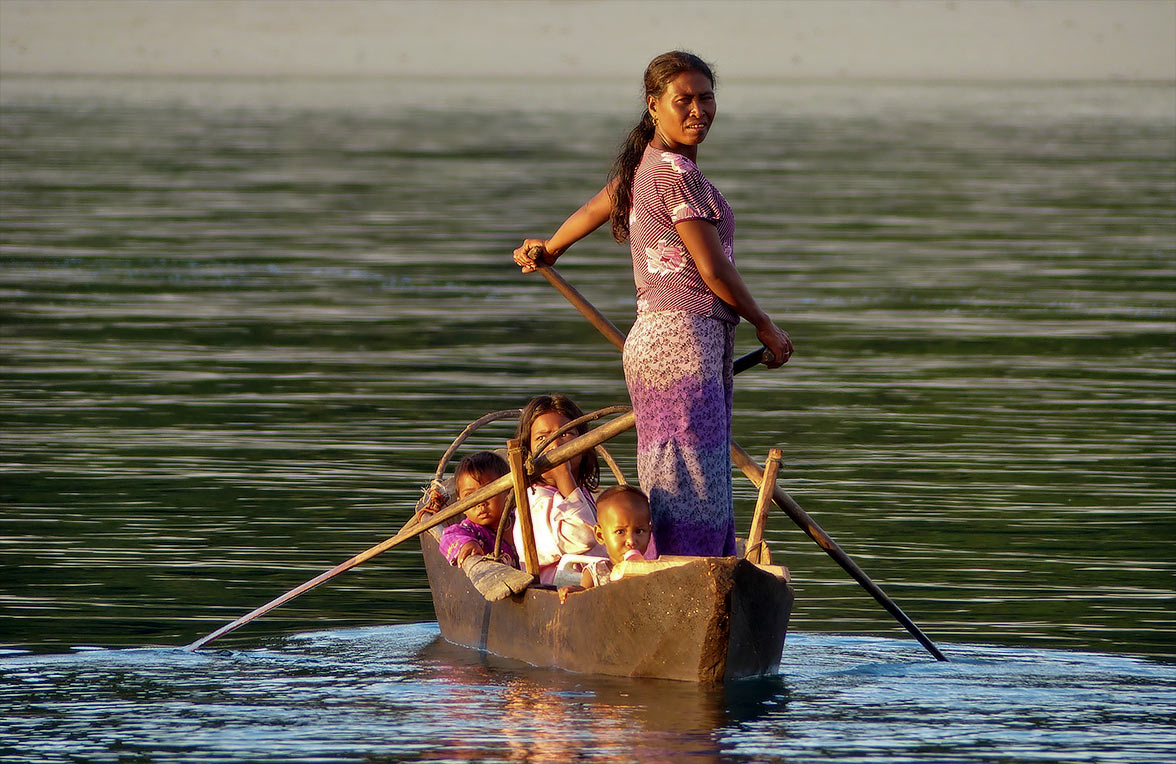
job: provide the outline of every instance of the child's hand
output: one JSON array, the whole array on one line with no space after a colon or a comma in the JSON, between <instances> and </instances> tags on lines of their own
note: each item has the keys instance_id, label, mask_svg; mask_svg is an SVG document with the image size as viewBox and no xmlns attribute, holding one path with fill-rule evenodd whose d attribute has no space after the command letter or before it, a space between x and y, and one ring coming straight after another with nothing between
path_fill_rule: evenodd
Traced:
<instances>
[{"instance_id":1,"label":"child's hand","mask_svg":"<svg viewBox=\"0 0 1176 764\"><path fill-rule=\"evenodd\" d=\"M561 587L557 590L560 602L562 604L566 603L567 598L569 594L577 592L584 591L586 587L574 585L568 585Z\"/></svg>"},{"instance_id":2,"label":"child's hand","mask_svg":"<svg viewBox=\"0 0 1176 764\"><path fill-rule=\"evenodd\" d=\"M545 481L556 486L564 498L568 498L571 494L575 492L579 486L575 474L572 469L572 461L568 461L563 463L545 473L543 477Z\"/></svg>"},{"instance_id":3,"label":"child's hand","mask_svg":"<svg viewBox=\"0 0 1176 764\"><path fill-rule=\"evenodd\" d=\"M460 567L465 560L472 555L483 555L484 551L476 541L470 541L461 547L455 559L454 565Z\"/></svg>"}]
</instances>

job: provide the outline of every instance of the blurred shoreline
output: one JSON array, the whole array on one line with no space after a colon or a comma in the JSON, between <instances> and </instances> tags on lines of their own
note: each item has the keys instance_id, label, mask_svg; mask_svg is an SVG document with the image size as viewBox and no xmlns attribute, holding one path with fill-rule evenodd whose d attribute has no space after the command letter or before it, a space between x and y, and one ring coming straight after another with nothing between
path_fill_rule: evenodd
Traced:
<instances>
[{"instance_id":1,"label":"blurred shoreline","mask_svg":"<svg viewBox=\"0 0 1176 764\"><path fill-rule=\"evenodd\" d=\"M716 63L720 80L761 76L790 79L1176 81L1176 0L1020 0L1011 3L994 0L792 0L785 2L678 0L672 3L647 0L415 0L169 0L163 3L134 0L5 0L0 3L0 71L7 73L117 73L237 75L480 75L496 78L542 73L548 76L621 76L635 82L650 57L670 48L687 48Z\"/></svg>"}]
</instances>

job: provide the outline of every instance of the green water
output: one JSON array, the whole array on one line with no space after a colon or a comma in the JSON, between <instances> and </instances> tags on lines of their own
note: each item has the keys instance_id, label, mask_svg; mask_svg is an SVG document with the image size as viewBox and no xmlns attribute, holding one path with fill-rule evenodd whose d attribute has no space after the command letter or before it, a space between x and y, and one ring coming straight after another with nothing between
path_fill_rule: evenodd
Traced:
<instances>
[{"instance_id":1,"label":"green water","mask_svg":"<svg viewBox=\"0 0 1176 764\"><path fill-rule=\"evenodd\" d=\"M0 417L0 605L0 643L14 649L56 653L74 646L182 645L390 535L402 524L441 452L467 421L548 390L567 391L586 408L626 402L618 355L541 278L518 275L508 253L526 235L544 235L602 184L613 145L637 109L626 84L589 82L134 80L7 78L0 82ZM785 449L780 482L935 640L1174 657L1175 309L1176 104L1169 85L929 85L756 83L727 86L700 164L737 211L737 262L760 302L792 335L799 350L783 371L754 370L738 378L735 438L761 460L772 445ZM397 549L236 633L230 646L300 630L433 620L418 551ZM791 567L798 595L792 630L903 637L902 629L780 514L768 526L776 559ZM560 271L623 328L633 313L628 253L599 232L561 260ZM746 528L755 491L737 480L739 526ZM633 476L631 438L613 450ZM751 330L741 327L740 350L754 347Z\"/></svg>"}]
</instances>

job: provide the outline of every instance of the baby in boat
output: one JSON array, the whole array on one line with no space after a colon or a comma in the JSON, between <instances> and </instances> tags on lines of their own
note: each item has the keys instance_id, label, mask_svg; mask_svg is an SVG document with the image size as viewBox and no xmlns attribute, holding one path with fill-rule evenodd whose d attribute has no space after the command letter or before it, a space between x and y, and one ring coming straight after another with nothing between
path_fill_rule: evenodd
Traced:
<instances>
[{"instance_id":1,"label":"baby in boat","mask_svg":"<svg viewBox=\"0 0 1176 764\"><path fill-rule=\"evenodd\" d=\"M493 552L499 524L507 503L508 493L505 492L467 509L463 521L445 528L440 539L440 551L452 565L459 566L470 555L487 555ZM509 473L509 466L503 458L491 451L479 451L466 456L460 463L455 474L455 485L458 498L463 499L498 478ZM502 562L513 567L518 567L518 557L510 541L508 532L501 542Z\"/></svg>"},{"instance_id":2,"label":"baby in boat","mask_svg":"<svg viewBox=\"0 0 1176 764\"><path fill-rule=\"evenodd\" d=\"M657 553L652 534L651 513L648 499L642 491L630 485L618 485L603 492L597 499L597 522L593 529L598 544L607 552L608 557L584 563L580 585L561 586L558 591L561 602L565 602L569 594L606 584L617 579L615 566L625 560L657 559Z\"/></svg>"}]
</instances>

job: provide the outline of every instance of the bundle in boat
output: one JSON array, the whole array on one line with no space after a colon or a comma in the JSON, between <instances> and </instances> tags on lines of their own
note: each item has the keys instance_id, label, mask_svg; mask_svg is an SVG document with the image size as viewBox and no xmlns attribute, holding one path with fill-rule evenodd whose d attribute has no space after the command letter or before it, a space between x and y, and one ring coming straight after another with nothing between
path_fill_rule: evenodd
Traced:
<instances>
[{"instance_id":1,"label":"bundle in boat","mask_svg":"<svg viewBox=\"0 0 1176 764\"><path fill-rule=\"evenodd\" d=\"M462 562L461 567L474 587L487 601L494 602L516 594L520 594L532 585L534 577L523 571L497 561L490 556L478 555L471 555Z\"/></svg>"}]
</instances>

